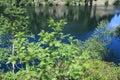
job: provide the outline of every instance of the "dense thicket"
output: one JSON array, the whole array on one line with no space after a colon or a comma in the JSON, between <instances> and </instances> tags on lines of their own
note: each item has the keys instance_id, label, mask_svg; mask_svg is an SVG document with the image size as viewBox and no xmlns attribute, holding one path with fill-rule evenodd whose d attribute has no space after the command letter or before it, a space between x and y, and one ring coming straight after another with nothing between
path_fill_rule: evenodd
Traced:
<instances>
[{"instance_id":1,"label":"dense thicket","mask_svg":"<svg viewBox=\"0 0 120 80\"><path fill-rule=\"evenodd\" d=\"M89 39L82 41L76 39L72 36L70 34L66 35L62 32L62 30L67 22L64 20L55 21L51 19L47 22L49 23L48 27L52 30L51 31L47 31L43 30L36 36L40 37L37 40L34 35L34 34L31 33L29 29L29 19L30 18L25 15L26 10L24 8L16 7L10 7L3 9L3 11L0 15L0 62L1 66L0 71L0 79L5 80L120 80L120 68L114 64L113 63L104 61L105 57L105 55L109 52L106 48L106 46L110 43L110 39L109 34L112 32L107 28L105 26L105 21L101 22L96 29Z\"/></svg>"}]
</instances>

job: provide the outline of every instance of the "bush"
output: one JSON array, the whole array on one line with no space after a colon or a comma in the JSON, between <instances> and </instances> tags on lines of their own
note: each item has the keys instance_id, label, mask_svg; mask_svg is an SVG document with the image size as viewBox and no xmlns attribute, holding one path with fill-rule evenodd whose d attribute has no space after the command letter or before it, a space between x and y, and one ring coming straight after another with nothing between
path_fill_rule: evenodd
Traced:
<instances>
[{"instance_id":1,"label":"bush","mask_svg":"<svg viewBox=\"0 0 120 80\"><path fill-rule=\"evenodd\" d=\"M3 55L5 57L0 60L7 64L4 66L9 66L7 72L3 72L0 76L1 79L2 77L2 80L119 80L120 78L119 76L120 68L115 66L114 64L103 61L104 57L106 53L106 45L108 45L110 41L109 40L109 34L110 30L103 26L105 22L100 23L100 24L91 37L85 41L81 41L77 39L73 39L75 38L69 34L68 35L62 34L62 30L67 22L65 20L61 20L57 22L56 22L52 19L49 20L49 24L48 27L52 29L51 31L47 31L43 30L38 34L39 39L37 41L36 39L33 34L28 34L22 31L28 29L26 24L26 27L19 31L19 27L24 26L24 24L20 22L20 24L12 26L12 28L10 24L15 22L10 21L9 18L6 18L2 15L0 19L2 20L6 20L6 22L1 21L0 23L3 30L1 31L1 35L7 35L7 28L11 29L9 32L9 35L12 35L12 38L9 38L8 41L11 44L6 47L4 47L0 48L5 50L6 51L2 50L0 53L0 59ZM11 10L5 10L10 13L9 17L17 17L19 21L19 18L23 20L22 15L21 18L19 12L18 15L13 12L9 11ZM36 40L36 42L32 42L28 39L31 39ZM1 40L1 44L3 44L3 40ZM6 33L4 34L2 32L6 31ZM14 34L11 33L14 31ZM21 26L18 25L22 24L21 25ZM3 27L7 26L6 27L6 28ZM10 49L8 50L6 50L6 49ZM3 38L2 36L1 39Z\"/></svg>"},{"instance_id":2,"label":"bush","mask_svg":"<svg viewBox=\"0 0 120 80\"><path fill-rule=\"evenodd\" d=\"M112 33L112 35L118 37L119 39L120 35L120 26L116 27L116 28Z\"/></svg>"}]
</instances>

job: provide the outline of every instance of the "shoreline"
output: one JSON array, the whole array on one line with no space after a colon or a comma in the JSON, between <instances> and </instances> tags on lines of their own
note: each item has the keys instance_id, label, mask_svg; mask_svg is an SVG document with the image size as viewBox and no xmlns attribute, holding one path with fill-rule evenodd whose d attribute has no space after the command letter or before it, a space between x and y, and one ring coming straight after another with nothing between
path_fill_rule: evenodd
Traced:
<instances>
[{"instance_id":1,"label":"shoreline","mask_svg":"<svg viewBox=\"0 0 120 80\"><path fill-rule=\"evenodd\" d=\"M82 1L74 1L74 0L70 2L70 1L56 0L48 0L47 2L38 0L34 0L34 1L28 3L26 2L27 3L22 3L18 2L17 4L17 2L9 3L8 2L4 3L5 5L10 5L15 6L13 5L20 6L29 6L29 5L37 7L38 6L113 6L115 2L115 0L94 0L90 2L91 1L83 2L85 1L80 2ZM3 3L0 3L1 4L3 4Z\"/></svg>"},{"instance_id":2,"label":"shoreline","mask_svg":"<svg viewBox=\"0 0 120 80\"><path fill-rule=\"evenodd\" d=\"M43 1L44 2L35 1L34 4L36 6L45 5L49 5L53 6L58 5L62 6L63 5L71 6L71 5L75 6L79 6L83 5L84 6L85 5L90 6L99 5L97 6L101 5L103 6L103 5L107 6L114 5L112 4L116 1L114 0L98 0L90 2L84 3L86 2L73 2L75 1L69 2L58 0L53 0L55 1L52 0L47 2Z\"/></svg>"}]
</instances>

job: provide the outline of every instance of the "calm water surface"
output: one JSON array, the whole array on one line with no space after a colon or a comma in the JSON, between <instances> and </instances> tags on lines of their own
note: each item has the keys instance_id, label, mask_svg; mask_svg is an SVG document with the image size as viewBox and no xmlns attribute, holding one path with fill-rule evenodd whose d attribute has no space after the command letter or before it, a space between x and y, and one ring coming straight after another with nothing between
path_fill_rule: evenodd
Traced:
<instances>
[{"instance_id":1,"label":"calm water surface","mask_svg":"<svg viewBox=\"0 0 120 80\"><path fill-rule=\"evenodd\" d=\"M28 9L28 15L30 16L31 28L32 32L36 33L40 32L41 29L47 29L46 25L47 26L48 24L47 23L50 18L54 18L56 21L62 19L66 19L68 23L65 27L63 31L65 33L70 33L74 35L75 34L79 34L88 33L95 29L95 28L99 22L105 19L109 20L113 17L114 13L114 8L112 7L102 7L104 6L95 7L73 6L68 7L66 6L54 6L50 7L46 6L43 6L39 7L30 7L26 8Z\"/></svg>"},{"instance_id":2,"label":"calm water surface","mask_svg":"<svg viewBox=\"0 0 120 80\"><path fill-rule=\"evenodd\" d=\"M31 28L32 32L35 33L35 34L40 32L40 30L45 29L43 30L48 30L47 25L48 20L51 18L55 19L57 21L61 19L66 19L68 23L67 24L63 30L64 33L67 34L71 34L76 38L82 40L86 40L92 33L96 27L99 22L103 20L108 20L109 22L107 27L110 27L112 29L116 28L116 26L120 25L120 9L119 7L107 6L109 7L101 6L86 7L82 6L68 6L70 7L64 6L54 6L50 7L46 6L41 6L39 7L27 7L28 13L26 13L30 16ZM113 58L110 59L113 61L117 63L118 62L120 62L120 40L114 37L112 37L112 44L107 47L112 51L114 56L117 56Z\"/></svg>"}]
</instances>

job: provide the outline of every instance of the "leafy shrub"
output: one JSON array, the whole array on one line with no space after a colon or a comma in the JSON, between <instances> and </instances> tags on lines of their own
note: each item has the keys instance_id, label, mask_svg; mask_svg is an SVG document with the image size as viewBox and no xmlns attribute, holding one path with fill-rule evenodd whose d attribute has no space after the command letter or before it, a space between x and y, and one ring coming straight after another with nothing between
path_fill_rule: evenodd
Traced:
<instances>
[{"instance_id":1,"label":"leafy shrub","mask_svg":"<svg viewBox=\"0 0 120 80\"><path fill-rule=\"evenodd\" d=\"M119 39L120 35L120 26L116 27L116 28L111 34L114 36L118 37Z\"/></svg>"},{"instance_id":2,"label":"leafy shrub","mask_svg":"<svg viewBox=\"0 0 120 80\"><path fill-rule=\"evenodd\" d=\"M1 36L7 34L12 35L12 38L9 38L8 42L12 43L6 47L5 48L10 50L4 50L0 52L0 56L1 60L2 61L8 66L9 64L9 69L7 72L3 72L0 76L1 79L2 77L2 80L119 80L120 78L120 73L119 75L120 70L118 66L116 68L114 64L103 61L104 56L106 53L106 45L108 45L110 41L109 34L110 30L105 27L104 28L105 22L100 23L98 27L90 38L85 41L81 41L76 39L72 36L70 34L66 35L62 33L62 30L67 22L65 20L61 20L57 22L56 22L52 19L49 20L49 26L52 30L51 32L49 31L42 30L38 35L39 38L36 42L32 42L28 39L32 39L35 40L33 33L28 35L24 30L28 30L27 26L22 28L20 27L25 25L21 22L17 25L12 25L16 20L10 21L11 20L3 15L2 15L0 19L2 20L6 20L5 23L1 20L0 24L2 27ZM22 19L23 21L22 15L20 18L20 14L18 14L9 10L6 11L11 15L8 17L17 17L17 20ZM10 31L8 32L7 28L10 28ZM1 45L3 42L3 40L1 40ZM3 30L5 34L2 33ZM5 58L1 58L3 56ZM4 47L3 48L0 49L4 49ZM64 41L66 40L67 42Z\"/></svg>"}]
</instances>

